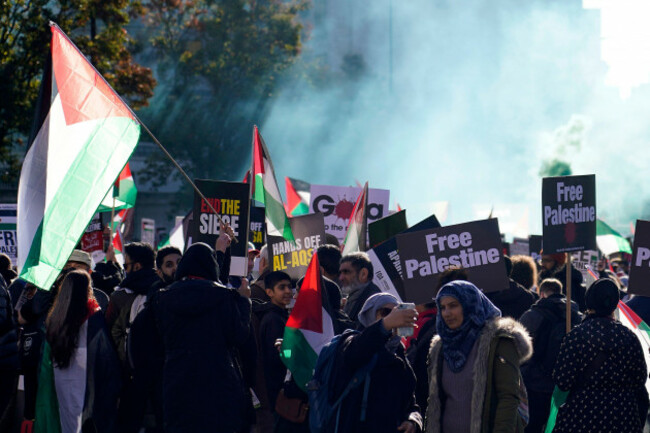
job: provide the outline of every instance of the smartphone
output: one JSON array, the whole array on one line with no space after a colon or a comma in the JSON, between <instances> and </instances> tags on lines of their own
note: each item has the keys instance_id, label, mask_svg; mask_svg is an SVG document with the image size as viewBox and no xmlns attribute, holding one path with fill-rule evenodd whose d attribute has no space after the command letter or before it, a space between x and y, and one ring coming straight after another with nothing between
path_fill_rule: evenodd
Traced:
<instances>
[{"instance_id":1,"label":"smartphone","mask_svg":"<svg viewBox=\"0 0 650 433\"><path fill-rule=\"evenodd\" d=\"M409 337L413 336L414 331L414 327L410 326L406 327L401 327L397 328L397 335L401 337ZM415 304L413 303L402 303L398 304L397 309L403 310L406 309L415 309Z\"/></svg>"}]
</instances>

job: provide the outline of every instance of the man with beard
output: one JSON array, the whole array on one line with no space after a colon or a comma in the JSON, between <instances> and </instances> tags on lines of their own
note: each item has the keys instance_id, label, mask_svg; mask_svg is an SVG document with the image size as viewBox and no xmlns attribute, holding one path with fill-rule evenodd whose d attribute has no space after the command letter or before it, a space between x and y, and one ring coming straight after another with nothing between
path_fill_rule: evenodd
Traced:
<instances>
[{"instance_id":1,"label":"man with beard","mask_svg":"<svg viewBox=\"0 0 650 433\"><path fill-rule=\"evenodd\" d=\"M367 254L363 252L355 252L344 256L341 260L339 268L339 279L343 293L347 298L344 308L344 311L355 324L359 330L365 328L358 322L358 315L367 299L371 296L382 291L372 281L374 276L374 272L372 264Z\"/></svg>"},{"instance_id":2,"label":"man with beard","mask_svg":"<svg viewBox=\"0 0 650 433\"><path fill-rule=\"evenodd\" d=\"M160 287L165 287L174 282L174 277L178 264L182 257L182 252L176 247L168 245L158 250L156 258L156 271L158 275L162 280L164 284Z\"/></svg>"}]
</instances>

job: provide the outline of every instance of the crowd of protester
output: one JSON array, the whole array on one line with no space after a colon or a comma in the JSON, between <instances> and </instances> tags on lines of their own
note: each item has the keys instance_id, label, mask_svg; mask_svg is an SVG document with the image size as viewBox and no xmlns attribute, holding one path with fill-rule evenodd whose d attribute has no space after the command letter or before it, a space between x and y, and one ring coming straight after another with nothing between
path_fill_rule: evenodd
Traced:
<instances>
[{"instance_id":1,"label":"crowd of protester","mask_svg":"<svg viewBox=\"0 0 650 433\"><path fill-rule=\"evenodd\" d=\"M269 250L248 245L248 277L229 276L231 229L224 225L215 246L194 243L184 252L170 245L155 252L148 244L136 242L125 245L123 267L109 248L105 262L94 265L89 254L75 249L56 283L46 291L18 278L6 256L0 254L0 430L10 432L17 412L22 432L225 432L232 433L311 432L545 432L555 388L569 393L559 410L553 432L643 432L648 413L647 368L642 347L634 333L614 319L621 298L650 324L650 298L626 296L627 269L625 261L599 266L600 279L587 288L580 271L568 268L565 254L543 255L538 262L527 256L505 257L509 283L502 291L485 293L469 281L466 269L450 268L442 273L428 303L401 309L399 300L373 283L373 266L365 252L342 256L334 239L316 250L321 267L323 296L338 336L332 376L327 386L331 404L341 407L317 431L309 422L309 396L298 386L282 361L279 349L289 314L302 284L283 272L270 270ZM568 271L572 278L571 331L565 334L567 302L563 291ZM412 326L413 335L403 339L395 330ZM360 380L362 385L350 388L349 382Z\"/></svg>"}]
</instances>

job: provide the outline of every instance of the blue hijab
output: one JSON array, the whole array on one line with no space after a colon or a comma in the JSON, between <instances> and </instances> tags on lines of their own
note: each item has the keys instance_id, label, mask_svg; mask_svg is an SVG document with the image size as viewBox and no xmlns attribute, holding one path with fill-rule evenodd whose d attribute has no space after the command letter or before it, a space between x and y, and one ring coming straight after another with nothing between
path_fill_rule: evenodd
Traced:
<instances>
[{"instance_id":1,"label":"blue hijab","mask_svg":"<svg viewBox=\"0 0 650 433\"><path fill-rule=\"evenodd\" d=\"M462 370L473 347L483 327L488 320L501 316L501 311L473 284L467 281L457 280L444 285L440 290L436 298L438 313L436 324L437 331L441 338L443 344L442 348L443 356L452 372L458 373ZM447 326L442 317L440 303L440 299L449 296L459 300L463 310L463 323L459 328L452 330Z\"/></svg>"}]
</instances>

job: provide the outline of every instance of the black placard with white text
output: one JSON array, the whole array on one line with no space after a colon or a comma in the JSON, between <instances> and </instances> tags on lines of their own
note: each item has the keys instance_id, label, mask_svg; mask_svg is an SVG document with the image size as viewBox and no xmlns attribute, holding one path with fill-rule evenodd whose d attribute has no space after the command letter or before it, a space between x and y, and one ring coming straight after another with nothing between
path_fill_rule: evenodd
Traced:
<instances>
[{"instance_id":1,"label":"black placard with white text","mask_svg":"<svg viewBox=\"0 0 650 433\"><path fill-rule=\"evenodd\" d=\"M252 242L258 250L266 243L266 233L265 214L265 210L263 207L259 207L251 206L250 211L250 219L249 242Z\"/></svg>"},{"instance_id":2,"label":"black placard with white text","mask_svg":"<svg viewBox=\"0 0 650 433\"><path fill-rule=\"evenodd\" d=\"M634 235L634 243L628 283L628 293L637 295L650 296L650 221L637 220Z\"/></svg>"},{"instance_id":3,"label":"black placard with white text","mask_svg":"<svg viewBox=\"0 0 650 433\"><path fill-rule=\"evenodd\" d=\"M388 292L399 297L399 299L404 299L404 284L402 278L402 270L396 237L394 236L367 251L373 267L374 276L373 281L382 291ZM401 232L408 233L432 229L440 227L440 224L435 215L432 215L413 226Z\"/></svg>"},{"instance_id":4,"label":"black placard with white text","mask_svg":"<svg viewBox=\"0 0 650 433\"><path fill-rule=\"evenodd\" d=\"M283 237L267 235L268 240L269 256L271 260L271 267L273 271L282 271L287 273L292 279L297 280L305 274L310 261L315 249L321 245L326 243L325 238L325 226L323 214L318 213L294 217L290 219L290 223L295 242L286 241Z\"/></svg>"},{"instance_id":5,"label":"black placard with white text","mask_svg":"<svg viewBox=\"0 0 650 433\"><path fill-rule=\"evenodd\" d=\"M596 190L595 175L551 177L542 179L542 215L544 254L549 254L587 250L596 250Z\"/></svg>"},{"instance_id":6,"label":"black placard with white text","mask_svg":"<svg viewBox=\"0 0 650 433\"><path fill-rule=\"evenodd\" d=\"M423 231L398 235L397 239L404 282L405 300L418 304L430 302L434 297L439 275L451 265L461 267L468 271L469 280L484 292L500 291L509 287L508 279L501 249L502 245L497 219L488 219Z\"/></svg>"},{"instance_id":7,"label":"black placard with white text","mask_svg":"<svg viewBox=\"0 0 650 433\"><path fill-rule=\"evenodd\" d=\"M242 183L210 180L195 180L196 185L220 216L224 222L229 224L233 230L238 242L231 242L231 260L230 275L247 276L248 262L247 251L249 220L249 205L250 185ZM219 234L220 223L217 217L206 202L195 192L193 215L189 230L192 234L192 243L204 242L214 248Z\"/></svg>"}]
</instances>

